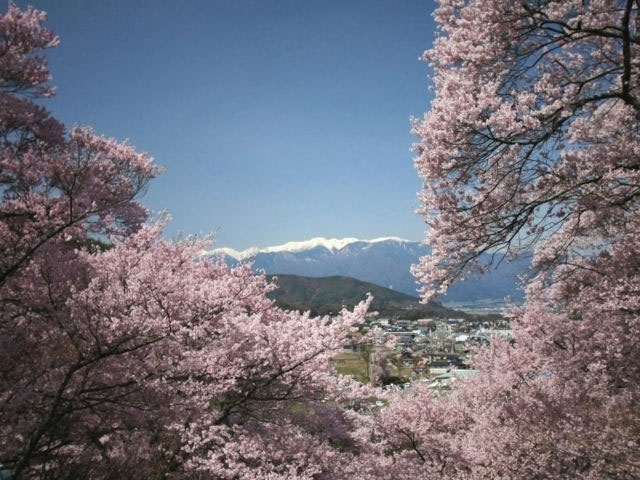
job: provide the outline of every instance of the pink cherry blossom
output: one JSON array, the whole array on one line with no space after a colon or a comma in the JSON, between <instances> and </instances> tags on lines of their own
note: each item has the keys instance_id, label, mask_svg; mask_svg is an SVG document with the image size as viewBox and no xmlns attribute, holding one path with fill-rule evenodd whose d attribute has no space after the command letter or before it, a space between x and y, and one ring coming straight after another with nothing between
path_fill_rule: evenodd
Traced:
<instances>
[{"instance_id":1,"label":"pink cherry blossom","mask_svg":"<svg viewBox=\"0 0 640 480\"><path fill-rule=\"evenodd\" d=\"M412 439L389 450L417 471L429 472L436 464L422 453L430 445L441 455L442 475L453 478L637 478L640 474L638 432L640 428L640 349L638 343L640 283L639 250L640 138L637 131L640 112L638 5L632 1L478 1L442 0L435 14L441 33L424 58L433 65L436 96L425 118L414 121L414 131L420 138L415 165L424 182L421 213L429 226L427 240L434 252L413 269L424 286L425 299L442 292L456 279L492 268L489 258L512 258L533 251L533 277L528 280L526 305L512 313L515 343L496 340L488 348L479 350L472 360L477 376L457 382L451 396L435 401L419 389L402 402L415 402L412 415L381 414L378 428L391 433L379 440L382 446L407 431ZM418 414L429 422L433 411L443 411L441 424L419 428ZM450 434L444 443L438 433L444 428Z\"/></svg>"},{"instance_id":2,"label":"pink cherry blossom","mask_svg":"<svg viewBox=\"0 0 640 480\"><path fill-rule=\"evenodd\" d=\"M173 243L162 238L163 222L148 222L146 209L135 198L160 171L147 154L137 152L131 145L99 136L87 127L75 127L69 132L42 107L33 103L33 97L53 95L45 59L34 54L57 44L57 38L43 26L44 14L31 8L23 12L11 3L8 12L0 16L0 341L0 469L9 471L12 479L111 479L172 478L285 479L338 478L348 467L355 452L354 420L341 404L371 393L353 380L336 375L330 361L335 352L357 341L353 333L366 314L371 299L333 318L282 311L266 296L275 287L245 264L233 269L199 255L207 243L189 238Z\"/></svg>"}]
</instances>

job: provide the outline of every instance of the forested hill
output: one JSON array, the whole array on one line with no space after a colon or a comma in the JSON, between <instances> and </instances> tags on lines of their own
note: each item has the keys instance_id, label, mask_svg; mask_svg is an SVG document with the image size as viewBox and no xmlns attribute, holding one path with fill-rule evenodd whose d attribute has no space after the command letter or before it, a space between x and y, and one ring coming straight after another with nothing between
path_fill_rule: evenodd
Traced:
<instances>
[{"instance_id":1,"label":"forested hill","mask_svg":"<svg viewBox=\"0 0 640 480\"><path fill-rule=\"evenodd\" d=\"M254 270L276 275L283 274L313 277L345 276L389 288L414 297L418 295L416 278L411 273L412 266L420 263L420 258L431 254L431 248L422 243L394 237L387 237L370 240L361 240L354 238L332 239L318 237L307 240L262 248L251 248L241 251L228 248L215 249L207 253L223 258L229 266L250 261ZM505 297L517 303L523 300L523 292L520 288L520 276L528 274L531 257L527 252L514 262L508 262L502 254L487 253L479 260L482 265L493 263L484 275L471 277L466 281L455 282L440 300L446 305L464 305L472 309L493 305L498 310L505 305Z\"/></svg>"},{"instance_id":2,"label":"forested hill","mask_svg":"<svg viewBox=\"0 0 640 480\"><path fill-rule=\"evenodd\" d=\"M426 305L420 303L418 298L397 291L345 276L313 277L308 277L293 275L268 275L270 279L274 279L279 288L269 294L282 308L301 310L310 310L315 314L324 314L338 311L344 306L350 308L366 298L367 293L371 293L374 298L371 309L379 312L384 315L392 315L402 313L408 316L447 316L458 313L444 307L435 301Z\"/></svg>"}]
</instances>

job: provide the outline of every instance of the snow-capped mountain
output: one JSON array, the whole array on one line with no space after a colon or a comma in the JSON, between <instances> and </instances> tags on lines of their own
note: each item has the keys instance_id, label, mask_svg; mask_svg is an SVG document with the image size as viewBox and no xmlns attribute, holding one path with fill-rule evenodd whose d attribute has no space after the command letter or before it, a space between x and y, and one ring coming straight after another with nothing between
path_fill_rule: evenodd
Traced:
<instances>
[{"instance_id":1,"label":"snow-capped mountain","mask_svg":"<svg viewBox=\"0 0 640 480\"><path fill-rule=\"evenodd\" d=\"M239 251L229 248L218 248L205 254L222 256L227 263L232 265L241 262L252 261L254 270L263 270L270 274L290 274L313 277L320 277L336 275L351 277L413 295L417 294L417 284L410 272L411 265L417 262L420 257L430 253L430 249L421 243L396 237L387 237L370 240L362 240L355 238L333 239L318 237L306 241L294 242L259 249L255 248ZM518 302L523 296L518 287L518 275L525 271L529 262L527 258L511 264L504 262L496 269L481 277L456 284L442 300L445 304L477 306L481 303L502 303L507 296Z\"/></svg>"},{"instance_id":2,"label":"snow-capped mountain","mask_svg":"<svg viewBox=\"0 0 640 480\"><path fill-rule=\"evenodd\" d=\"M258 254L284 252L293 253L306 251L321 247L333 252L340 250L350 244L360 242L373 243L377 243L389 241L404 242L410 242L398 237L384 237L371 240L361 240L351 237L340 239L329 239L322 237L317 237L304 241L298 242L292 241L281 245L268 247L261 249L255 247L240 251L230 248L219 248L207 253L212 254L223 254L239 261L243 261L254 257Z\"/></svg>"}]
</instances>

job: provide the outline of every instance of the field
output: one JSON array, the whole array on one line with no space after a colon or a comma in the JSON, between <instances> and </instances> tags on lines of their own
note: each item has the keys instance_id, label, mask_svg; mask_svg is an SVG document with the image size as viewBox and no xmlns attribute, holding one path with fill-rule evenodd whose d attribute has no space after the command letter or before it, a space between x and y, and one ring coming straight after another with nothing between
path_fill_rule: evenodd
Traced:
<instances>
[{"instance_id":1,"label":"field","mask_svg":"<svg viewBox=\"0 0 640 480\"><path fill-rule=\"evenodd\" d=\"M338 373L351 376L363 383L369 383L369 374L367 362L363 354L358 352L341 352L333 358L333 362Z\"/></svg>"},{"instance_id":2,"label":"field","mask_svg":"<svg viewBox=\"0 0 640 480\"><path fill-rule=\"evenodd\" d=\"M333 362L338 373L351 376L363 383L369 383L368 353L364 352L356 352L346 351L340 353L333 357ZM387 367L391 376L402 378L410 378L412 373L411 367L401 366L399 369L395 364L391 356ZM390 350L387 354L394 355Z\"/></svg>"}]
</instances>

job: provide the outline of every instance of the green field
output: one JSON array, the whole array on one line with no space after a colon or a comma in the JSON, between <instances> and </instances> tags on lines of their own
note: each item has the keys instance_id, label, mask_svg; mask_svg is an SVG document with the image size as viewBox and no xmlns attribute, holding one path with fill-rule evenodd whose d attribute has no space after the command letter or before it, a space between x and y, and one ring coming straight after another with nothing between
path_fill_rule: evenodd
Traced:
<instances>
[{"instance_id":1,"label":"green field","mask_svg":"<svg viewBox=\"0 0 640 480\"><path fill-rule=\"evenodd\" d=\"M369 372L367 356L364 352L354 352L346 351L340 353L333 357L333 362L336 369L339 374L348 375L363 383L369 383ZM398 368L392 364L395 362L390 362L388 368L391 375L401 378L410 378L412 373L411 367L404 367ZM386 349L388 355L394 355L393 351Z\"/></svg>"},{"instance_id":2,"label":"green field","mask_svg":"<svg viewBox=\"0 0 640 480\"><path fill-rule=\"evenodd\" d=\"M361 353L355 352L342 352L333 357L333 363L338 373L345 375L349 375L353 377L357 380L363 383L369 383L369 378L367 362L365 358Z\"/></svg>"}]
</instances>

